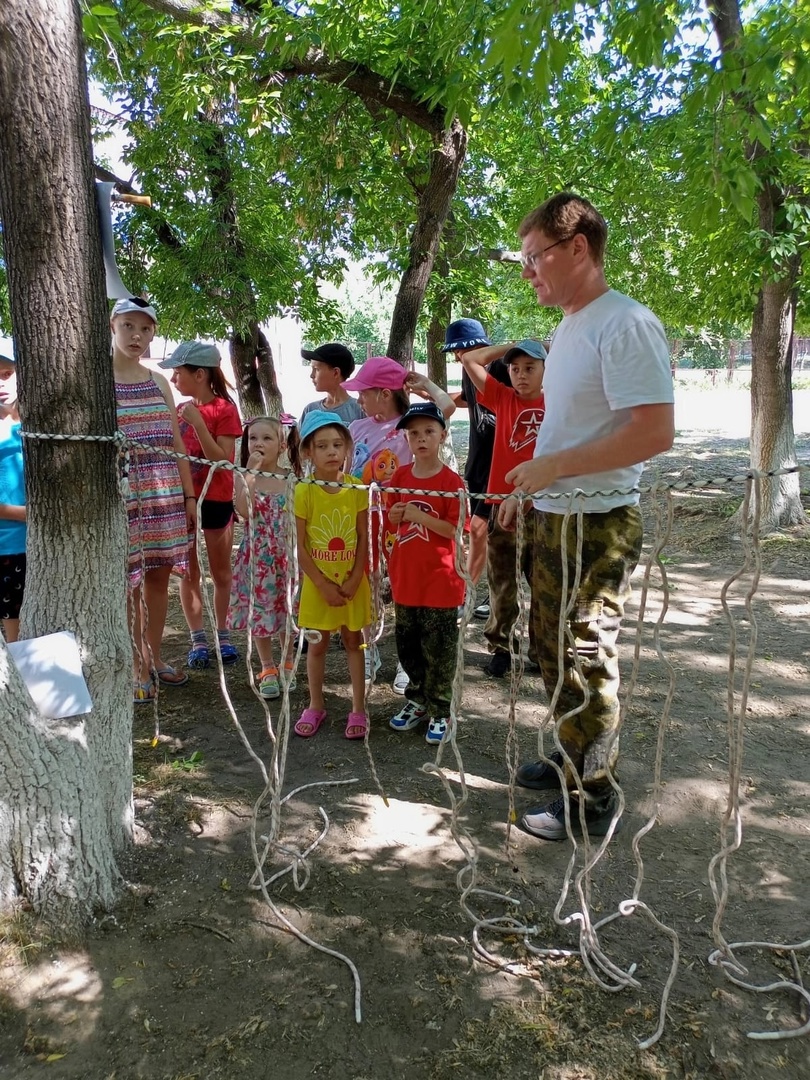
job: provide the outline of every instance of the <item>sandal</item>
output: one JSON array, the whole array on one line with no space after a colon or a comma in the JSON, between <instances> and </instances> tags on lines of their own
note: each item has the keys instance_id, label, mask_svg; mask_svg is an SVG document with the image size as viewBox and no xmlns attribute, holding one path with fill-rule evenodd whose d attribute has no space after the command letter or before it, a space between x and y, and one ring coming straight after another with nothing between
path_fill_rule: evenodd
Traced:
<instances>
[{"instance_id":1,"label":"sandal","mask_svg":"<svg viewBox=\"0 0 810 1080\"><path fill-rule=\"evenodd\" d=\"M209 667L210 661L210 656L208 646L204 644L200 645L194 645L189 652L187 658L187 666L193 669L204 669Z\"/></svg>"},{"instance_id":2,"label":"sandal","mask_svg":"<svg viewBox=\"0 0 810 1080\"><path fill-rule=\"evenodd\" d=\"M349 712L345 730L345 739L354 740L364 739L369 725L367 714L360 712Z\"/></svg>"},{"instance_id":3,"label":"sandal","mask_svg":"<svg viewBox=\"0 0 810 1080\"><path fill-rule=\"evenodd\" d=\"M163 686L171 687L175 688L183 686L189 681L189 676L183 672L179 672L173 667L169 665L164 666L152 672L153 679L157 681Z\"/></svg>"},{"instance_id":4,"label":"sandal","mask_svg":"<svg viewBox=\"0 0 810 1080\"><path fill-rule=\"evenodd\" d=\"M151 679L145 683L138 682L134 683L133 700L135 705L144 704L152 704L155 699L156 693L153 681Z\"/></svg>"},{"instance_id":5,"label":"sandal","mask_svg":"<svg viewBox=\"0 0 810 1080\"><path fill-rule=\"evenodd\" d=\"M302 713L294 728L295 733L301 737L308 738L315 735L325 720L327 715L325 710L317 710L310 708L306 708Z\"/></svg>"},{"instance_id":6,"label":"sandal","mask_svg":"<svg viewBox=\"0 0 810 1080\"><path fill-rule=\"evenodd\" d=\"M280 697L279 676L278 668L273 667L269 667L261 670L259 677L259 692L262 697L266 699L276 699Z\"/></svg>"}]
</instances>

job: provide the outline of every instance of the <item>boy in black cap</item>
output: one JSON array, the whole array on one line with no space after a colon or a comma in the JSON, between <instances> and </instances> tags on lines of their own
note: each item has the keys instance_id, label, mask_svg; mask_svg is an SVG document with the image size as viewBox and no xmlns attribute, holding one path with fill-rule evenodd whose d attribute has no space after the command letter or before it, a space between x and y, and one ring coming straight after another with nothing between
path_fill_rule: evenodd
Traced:
<instances>
[{"instance_id":1,"label":"boy in black cap","mask_svg":"<svg viewBox=\"0 0 810 1080\"><path fill-rule=\"evenodd\" d=\"M432 401L412 405L396 425L405 431L413 459L411 463L395 470L389 488L426 489L437 494L422 495L395 491L386 491L387 528L395 537L389 560L389 572L396 613L396 640L398 657L409 679L404 707L389 721L393 730L408 731L428 719L427 743L440 744L450 724L450 710L458 640L457 609L464 599L465 586L456 569L456 535L465 489L462 479L440 460L440 448L446 437L446 422L442 412Z\"/></svg>"},{"instance_id":2,"label":"boy in black cap","mask_svg":"<svg viewBox=\"0 0 810 1080\"><path fill-rule=\"evenodd\" d=\"M301 349L301 356L310 361L311 371L310 376L316 391L327 394L325 398L307 404L301 414L300 421L313 410L322 410L336 413L347 425L365 415L357 400L349 396L342 384L354 373L355 363L353 355L347 347L338 342L322 344L313 350Z\"/></svg>"},{"instance_id":3,"label":"boy in black cap","mask_svg":"<svg viewBox=\"0 0 810 1080\"><path fill-rule=\"evenodd\" d=\"M495 435L495 415L478 401L476 390L466 369L462 368L461 392L453 398L458 406L467 408L469 413L469 439L464 475L468 491L479 496L470 498L470 516L468 570L474 584L478 584L487 560L487 542L488 524L492 508L485 498L491 465ZM483 326L477 319L461 318L448 325L442 352L452 352L460 362L465 352L490 344ZM489 374L506 386L511 386L508 369L501 359L495 359L488 367ZM475 618L488 619L490 615L490 599L474 608Z\"/></svg>"}]
</instances>

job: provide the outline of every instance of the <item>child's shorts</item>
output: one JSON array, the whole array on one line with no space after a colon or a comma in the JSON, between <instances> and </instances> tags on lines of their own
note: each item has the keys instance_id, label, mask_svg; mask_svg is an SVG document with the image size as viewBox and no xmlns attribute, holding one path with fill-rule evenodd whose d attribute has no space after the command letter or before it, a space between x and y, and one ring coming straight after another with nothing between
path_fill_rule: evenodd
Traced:
<instances>
[{"instance_id":1,"label":"child's shorts","mask_svg":"<svg viewBox=\"0 0 810 1080\"><path fill-rule=\"evenodd\" d=\"M10 555L0 555L0 619L19 619L24 590L26 570L26 557L25 553Z\"/></svg>"},{"instance_id":2,"label":"child's shorts","mask_svg":"<svg viewBox=\"0 0 810 1080\"><path fill-rule=\"evenodd\" d=\"M232 522L234 515L233 501L220 501L207 499L199 504L200 522L203 530L221 530L227 527Z\"/></svg>"}]
</instances>

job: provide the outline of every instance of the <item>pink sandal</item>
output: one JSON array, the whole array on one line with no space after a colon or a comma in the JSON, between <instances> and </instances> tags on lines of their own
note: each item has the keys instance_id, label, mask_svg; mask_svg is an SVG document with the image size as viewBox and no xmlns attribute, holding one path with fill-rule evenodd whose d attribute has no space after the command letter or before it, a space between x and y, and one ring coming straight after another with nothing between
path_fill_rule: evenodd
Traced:
<instances>
[{"instance_id":1,"label":"pink sandal","mask_svg":"<svg viewBox=\"0 0 810 1080\"><path fill-rule=\"evenodd\" d=\"M345 739L354 740L364 739L368 728L368 718L365 713L357 712L349 712L345 730Z\"/></svg>"},{"instance_id":2,"label":"pink sandal","mask_svg":"<svg viewBox=\"0 0 810 1080\"><path fill-rule=\"evenodd\" d=\"M315 735L325 720L327 715L325 710L317 710L310 708L306 708L302 713L299 719L294 726L295 733L301 737L308 738Z\"/></svg>"}]
</instances>

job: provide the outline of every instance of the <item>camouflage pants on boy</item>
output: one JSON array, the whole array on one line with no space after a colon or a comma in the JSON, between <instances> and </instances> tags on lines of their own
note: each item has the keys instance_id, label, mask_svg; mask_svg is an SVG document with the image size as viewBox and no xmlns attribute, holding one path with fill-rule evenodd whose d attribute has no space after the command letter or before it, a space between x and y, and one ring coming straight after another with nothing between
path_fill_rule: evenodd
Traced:
<instances>
[{"instance_id":1,"label":"camouflage pants on boy","mask_svg":"<svg viewBox=\"0 0 810 1080\"><path fill-rule=\"evenodd\" d=\"M453 682L456 671L456 656L458 637L458 608L435 608L395 604L396 630L395 636L398 658L409 678L409 683L405 693L406 699L424 707L431 718L449 718Z\"/></svg>"},{"instance_id":2,"label":"camouflage pants on boy","mask_svg":"<svg viewBox=\"0 0 810 1080\"><path fill-rule=\"evenodd\" d=\"M579 771L588 804L598 809L608 805L612 791L607 774L608 764L612 770L618 757L618 743L608 746L619 722L619 685L618 636L626 602L630 594L630 577L638 562L642 544L642 518L637 506L624 506L602 513L584 514L580 581L566 625L574 639L576 653L567 639L563 644L562 684L554 719L582 705L588 695L587 703L581 711L561 723L559 738ZM532 595L536 619L535 640L546 690L550 700L559 678L558 631L561 605L566 604L562 592L562 543L564 526L568 537L566 555L569 595L576 576L577 516L534 511L534 545ZM576 669L575 656L579 659L583 678ZM569 776L569 788L576 786Z\"/></svg>"},{"instance_id":3,"label":"camouflage pants on boy","mask_svg":"<svg viewBox=\"0 0 810 1080\"><path fill-rule=\"evenodd\" d=\"M497 507L495 507L489 521L487 545L487 580L490 598L490 614L484 628L484 635L492 652L510 651L510 641L519 613L519 601L516 566L516 532L502 529L497 522ZM534 512L530 511L524 518L524 531L520 567L532 591L532 563L534 555ZM531 602L528 622L529 660L537 663L537 652L534 640L535 630L534 606Z\"/></svg>"}]
</instances>

